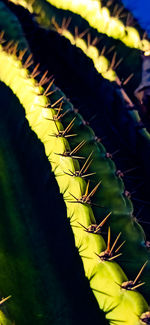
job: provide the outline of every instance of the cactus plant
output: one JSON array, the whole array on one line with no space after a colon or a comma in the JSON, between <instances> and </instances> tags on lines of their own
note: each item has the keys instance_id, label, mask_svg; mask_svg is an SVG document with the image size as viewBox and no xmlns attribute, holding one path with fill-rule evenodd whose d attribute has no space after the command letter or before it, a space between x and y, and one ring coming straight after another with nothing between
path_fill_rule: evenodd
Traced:
<instances>
[{"instance_id":1,"label":"cactus plant","mask_svg":"<svg viewBox=\"0 0 150 325\"><path fill-rule=\"evenodd\" d=\"M83 118L75 110L64 94L54 84L54 80L48 76L47 70L42 76L39 71L39 65L33 66L32 54L24 58L24 51L17 52L17 48L12 42L5 46L0 45L0 79L11 88L24 108L29 125L44 145L44 149L56 178L60 191L63 195L67 210L67 215L70 220L75 239L75 244L82 259L86 276L100 307L111 324L123 322L127 324L141 324L149 322L148 306L144 298L136 289L143 285L138 278L146 279L146 286L143 286L143 292L149 302L149 259L148 244L145 246L145 236L142 228L132 217L133 208L129 197L124 195L124 185L116 171L114 163L106 153L104 146L98 142L92 129L84 123ZM129 280L119 265L124 264L120 257L123 251L124 255L128 252L129 260L127 267L127 271L130 276ZM103 228L109 235L103 236ZM111 233L114 239L110 247ZM3 34L1 34L1 43L3 43ZM105 322L102 314L101 322ZM109 222L110 228L106 227ZM89 177L91 181L86 182ZM118 264L114 261L118 259ZM104 240L106 237L107 245ZM92 180L94 181L91 187Z\"/></svg>"},{"instance_id":2,"label":"cactus plant","mask_svg":"<svg viewBox=\"0 0 150 325\"><path fill-rule=\"evenodd\" d=\"M61 192L64 193L64 198L66 202L68 218L75 219L87 228L91 222L95 225L95 220L90 206L92 197L101 183L97 184L90 193L88 192L89 183L85 186L85 181L80 177L71 176L66 172L70 171L74 174L79 168L76 158L73 154L86 143L80 142L77 149L77 145L74 150L70 152L69 143L67 143L67 138L74 137L74 133L68 134L73 127L75 120L74 117L65 129L63 130L54 109L62 100L62 96L60 96L60 91L56 89L56 94L51 89L53 82L52 80L45 91L41 88L43 83L48 82L45 73L36 85L31 73L30 79L25 65L29 63L29 59L25 60L24 67L21 67L20 62L16 58L11 55L6 54L1 47L1 80L11 87L23 105L26 111L26 116L33 129L44 144L46 153L49 157L51 164L56 176ZM105 279L104 274L100 283L101 266L105 275L109 268L106 262L100 265L96 257L93 256L93 250L103 252L106 248L102 237L98 234L83 234L83 229L73 226L75 241L77 247L81 246L81 254L85 270L86 275L89 279L92 277L91 282L94 289L98 290L98 298L96 293L99 305L107 313L107 317L111 323L115 316L116 322L120 320L121 312L121 308L124 308L122 304L122 293L118 285L127 280L115 262L109 262L110 270ZM132 324L137 322L137 316L145 312L147 307L142 297L137 293L133 294L127 293L127 305L131 312L127 319L125 314L123 314L123 320ZM12 78L5 78L3 71L2 66L7 66L11 71ZM137 299L137 305L138 309L132 315L131 300L133 295L133 300ZM100 291L104 295L115 297L107 299L105 303L101 298ZM118 304L118 306L110 312L109 306L113 303ZM112 284L105 288L104 282L109 280ZM89 136L84 130L85 141L88 141ZM49 102L46 95L50 93L51 97ZM116 278L109 278L112 272ZM18 81L20 85L20 79L22 87L18 86ZM80 159L80 155L77 155L77 159ZM80 118L77 123L81 123ZM114 255L110 255L112 260ZM85 252L82 256L82 250ZM50 129L51 134L48 133ZM27 91L29 98L26 94ZM119 295L121 300L119 301Z\"/></svg>"},{"instance_id":3,"label":"cactus plant","mask_svg":"<svg viewBox=\"0 0 150 325\"><path fill-rule=\"evenodd\" d=\"M116 90L120 96L125 98L125 103L120 103L122 106L122 110L120 115L120 108L118 105L118 113L116 107L114 113L112 110L111 116L112 114L113 123L119 130L119 132L123 131L122 134L122 138L126 137L125 139L131 147L131 152L137 152L138 156L142 157L143 161L144 168L146 167L148 178L149 176L149 169L146 162L143 158L143 148L138 145L143 139L144 147L144 152L149 152L149 135L147 131L144 127L144 125L142 129L141 119L138 113L138 109L128 97L125 92L127 89L128 94L128 88L130 89L130 82L129 86L124 92L124 88ZM94 50L94 57L92 57L92 53L88 53L89 46L85 41L81 39L79 33L79 37L75 36L75 38L71 35L69 31L65 31L64 27L59 28L58 24L54 22L56 28L68 38L70 38L72 43L76 43L78 42L77 46L81 48L86 54L91 57L97 70L102 73L105 78L109 78L111 80L116 80L116 73L110 68L114 65L117 69L119 61L115 65L115 53L110 65L107 59L102 56L98 58L95 56L98 55L98 50L94 47L91 48ZM123 84L125 88L127 83L130 79L130 75ZM117 77L118 81L116 82L120 85L121 83ZM123 122L128 120L128 125ZM81 37L84 33L84 30L81 34ZM128 128L131 124L131 128L129 130ZM65 47L66 50L66 44Z\"/></svg>"},{"instance_id":4,"label":"cactus plant","mask_svg":"<svg viewBox=\"0 0 150 325\"><path fill-rule=\"evenodd\" d=\"M110 85L102 79L94 76L94 73L89 61L84 58L81 54L76 51L74 47L70 48L68 43L62 38L58 37L55 33L49 32L49 35L42 33L38 30L37 32L34 32L34 38L31 36L30 44L38 62L42 54L42 47L45 53L41 59L43 64L50 58L48 66L53 72L65 92L70 88L70 90L67 95L73 99L77 96L76 90L80 96L84 96L81 104L82 113L83 115L85 109L85 118L91 118L92 114L99 117L99 122L91 119L92 125L95 125L95 121L97 125L96 133L107 134L111 124L106 123L106 119L110 116L113 123L112 129L117 124L119 131L122 135L122 139L125 138L124 145L127 148L131 147L132 157L136 150L138 154L143 151L148 153L146 146L148 147L147 139L145 142L145 147L139 146L143 137L139 135L144 131L139 129L138 135L136 125L138 126L138 120L133 123L129 115L129 110L118 94L120 90L115 91L115 88ZM149 184L148 178L149 170L147 162L144 158L144 154L138 157L139 161L142 159L145 166L144 173L147 167L146 177L147 183ZM92 88L92 94L93 98L91 99L88 93L88 99L86 99L87 95L86 87L88 87L90 93ZM61 56L63 56L63 70L60 60L60 46L63 50L61 52ZM44 45L47 36L51 39L51 43ZM110 151L115 151L116 147L111 148L108 141L107 145ZM149 185L148 184L143 198L145 201ZM69 70L68 77L64 80L63 76ZM109 93L109 96L105 97L103 95L104 91ZM90 112L90 108L89 101L93 107L92 113ZM73 82L71 72L75 73ZM123 167L123 169L131 169L131 167ZM86 79L88 75L90 75L90 79ZM117 143L117 137L113 140ZM51 47L52 42L56 45ZM39 47L39 40L41 43L41 47ZM99 104L100 109L96 110ZM56 66L56 57L58 61ZM33 30L33 26L29 27ZM124 119L122 116L124 111ZM127 128L129 132L125 132ZM137 164L136 160L133 164ZM126 121L129 121L127 126ZM109 135L112 139L112 134ZM80 69L77 68L79 64ZM73 87L70 86L72 82ZM79 101L77 105L80 105ZM93 110L95 105L95 111ZM82 69L84 73L83 76ZM143 172L142 170L141 177ZM46 55L47 60L45 58ZM137 154L136 159L137 161Z\"/></svg>"}]
</instances>

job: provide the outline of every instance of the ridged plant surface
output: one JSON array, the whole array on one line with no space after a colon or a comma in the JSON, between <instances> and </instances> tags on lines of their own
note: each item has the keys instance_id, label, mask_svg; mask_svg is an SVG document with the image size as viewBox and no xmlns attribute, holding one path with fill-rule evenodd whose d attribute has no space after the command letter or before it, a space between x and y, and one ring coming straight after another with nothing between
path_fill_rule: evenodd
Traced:
<instances>
[{"instance_id":1,"label":"ridged plant surface","mask_svg":"<svg viewBox=\"0 0 150 325\"><path fill-rule=\"evenodd\" d=\"M90 323L92 316L88 316L86 312L89 300L84 297L89 295L91 310L95 311L95 324L118 324L122 323L132 325L149 324L150 314L148 310L149 296L150 265L149 258L149 243L143 229L134 216L134 206L130 194L125 188L121 172L117 171L113 158L113 154L109 154L93 130L74 107L64 94L55 84L51 71L40 72L39 63L35 66L33 57L28 46L28 41L32 49L31 39L22 29L21 24L22 16L18 13L18 18L1 2L2 23L1 30L5 29L7 42L3 39L5 34L1 32L0 59L0 79L5 85L1 86L4 91L4 97L16 96L20 103L16 102L17 110L24 110L26 120L21 118L17 125L16 142L10 140L10 131L7 123L2 124L1 129L0 161L1 167L0 182L2 219L0 227L1 238L0 242L2 271L0 275L0 291L12 296L7 303L8 314L2 313L2 319L3 325L12 323L19 324L57 324L61 323L70 324L84 322L84 310L87 318L86 323ZM80 36L76 28L74 37L63 25L68 20L62 20L62 25L58 25L54 17L50 21L50 26L55 28L57 32L61 34L93 60L95 67L100 75L102 87L112 91L112 103L114 98L118 98L118 110L122 102L129 110L129 115L136 124L134 134L138 134L133 141L133 148L141 133L140 141L144 144L145 151L149 156L149 133L141 126L141 120L134 105L126 93L123 86L114 69L115 61L115 55L111 63L94 47L89 51L91 36L88 36L87 43ZM49 1L52 5L64 10L70 10L84 18L94 28L100 32L123 42L125 46L146 51L149 44L148 40L143 40L135 28L126 26L115 17L111 16L109 9L104 6L99 2L90 0L86 2L71 1ZM18 150L12 148L15 142L19 149L21 136L26 130L31 133L31 141L37 135L39 146L35 171L40 158L40 153L44 157L47 168L44 175L42 163L39 169L38 196L42 198L49 195L64 201L61 209L58 205L44 209L43 218L48 215L49 223L42 225L42 211L38 213L38 205L33 191L35 184L25 178L30 168L30 162L24 164L20 162L25 158L23 146L28 149L28 144L23 140L19 165L16 157ZM75 260L75 246L83 264L79 269L82 275L81 290L72 268L65 276L59 276L58 267L61 274L61 263L57 263L57 259L61 259L67 269L68 262L63 262L62 256L71 244ZM46 10L48 1L38 2L20 1L31 13L38 13L42 7L44 25L46 20L50 19ZM63 220L62 239L65 243L63 251L57 235L57 225L51 229L51 221L59 215L58 224ZM76 305L69 296L67 281L73 284L72 292L76 292ZM28 160L32 162L35 146L34 141L29 146L29 155ZM69 220L71 227L67 228L74 234L74 243L71 236L63 228L67 227ZM50 187L49 180L51 169L59 186L53 180ZM83 308L78 301L79 290L84 298ZM49 237L55 239L44 242L44 235L50 232ZM47 195L45 188L48 183L50 190ZM98 52L99 61L95 63L94 59ZM121 121L127 116L120 113ZM101 100L105 103L106 92ZM110 79L115 84L109 85L110 81L104 79ZM36 223L36 211L39 218ZM28 122L28 129L23 125ZM47 41L51 42L47 33ZM14 118L19 114L14 112ZM76 306L78 311L75 318ZM10 23L14 28L10 29Z\"/></svg>"}]
</instances>

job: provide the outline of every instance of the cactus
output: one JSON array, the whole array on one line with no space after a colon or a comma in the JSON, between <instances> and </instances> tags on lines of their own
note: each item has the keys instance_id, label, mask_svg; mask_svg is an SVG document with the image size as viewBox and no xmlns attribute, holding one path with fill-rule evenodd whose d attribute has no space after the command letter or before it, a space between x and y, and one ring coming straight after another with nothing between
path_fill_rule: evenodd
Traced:
<instances>
[{"instance_id":1,"label":"cactus","mask_svg":"<svg viewBox=\"0 0 150 325\"><path fill-rule=\"evenodd\" d=\"M115 107L115 112L112 111L111 115L113 120L114 115L115 117L113 123L116 127L122 134L122 138L126 137L124 141L127 141L131 147L131 152L135 152L141 159L143 159L142 163L146 169L146 177L149 176L149 168L146 161L143 158L143 148L139 146L139 142L143 141L142 142L144 146L144 152L149 152L149 134L142 123L141 124L141 119L138 113L138 109L137 108L132 101L126 94L126 86L127 88L127 94L130 87L130 82L128 87L127 83L131 79L132 75L123 82L123 87L125 87L125 92L123 88L117 90L121 97L125 98L125 106L122 102L122 112L120 117L120 109L118 106L118 113ZM67 32L65 29L64 20L62 24L62 28L59 27L57 23L53 20L55 26L58 31L65 36L70 39L72 44L75 44L83 50L86 55L91 57L95 66L97 71L101 73L105 78L112 80L116 80L120 88L121 83L116 74L111 68L114 64L116 70L118 67L120 61L115 62L116 53L115 52L111 63L110 65L108 61L103 55L98 58L98 51L96 47L90 46L82 39L85 31L81 32L81 37L76 34L74 38L68 29ZM128 124L123 123L128 119ZM90 38L89 39L90 35L88 33L88 43ZM68 23L66 20L66 25L68 28ZM91 49L92 53L87 51ZM132 130L127 127L131 126Z\"/></svg>"},{"instance_id":2,"label":"cactus","mask_svg":"<svg viewBox=\"0 0 150 325\"><path fill-rule=\"evenodd\" d=\"M114 124L118 128L120 133L122 134L122 138L125 138L124 145L130 147L132 155L137 153L139 161L143 159L144 170L147 182L149 184L148 177L149 173L149 168L143 154L140 155L140 152L149 152L148 148L149 146L148 133L138 127L139 124L138 119L132 122L129 114L135 114L128 108L120 97L121 93L119 89L116 91L112 85L109 85L100 78L93 76L92 66L88 60L86 61L83 56L76 51L74 47L71 48L65 41L53 33L49 33L48 37L56 44L52 47L48 45L44 46L44 41L41 42L41 47L38 46L40 40L46 40L44 33L40 34L38 30L34 35L34 39L38 38L38 43L34 42L32 49L36 57L37 63L42 53L41 48L44 48L47 58L50 57L49 63L49 67L57 77L57 81L62 73L61 87L64 87L66 92L70 86L70 92L68 92L68 96L75 97L77 88L80 96L80 86L81 88L81 96L84 91L85 93L83 97L86 104L80 104L86 106L85 118L90 117L93 115L99 116L99 126L97 121L97 128L96 133L99 133L101 127L103 134L108 133L108 129L111 125L106 124L106 120L110 115L113 125L114 130ZM68 68L77 75L73 85L75 90L72 92L70 81L67 83L67 79L71 79L71 72L65 80L63 80L63 73L65 73ZM90 95L88 100L86 100L86 86L92 89L93 83L94 85L92 92L94 99L90 101L93 106L92 113L86 109L89 105ZM61 56L63 56L63 66L65 61L67 63L62 71L61 61L55 70L54 68L56 64L55 57L58 57L58 62L60 59L58 53L60 52L60 45L62 48ZM104 97L103 95L104 91L109 93L109 97ZM77 70L73 65L73 63L81 67ZM121 167L122 170L129 169L132 167ZM144 147L140 145L142 138L143 138ZM46 60L44 54L42 59L44 64ZM110 145L109 150L115 151L116 147L112 150ZM95 101L95 113L94 109L93 101ZM145 190L145 197L149 186ZM88 75L90 75L90 79L86 79ZM96 110L99 104L100 110ZM78 82L78 78L83 81ZM84 114L84 110L82 108L82 114ZM82 69L85 75L83 77ZM66 82L66 89L64 86ZM128 128L127 132L124 131ZM128 124L125 122L128 120ZM95 126L95 123L91 124ZM141 136L143 132L144 136ZM137 162L133 163L137 165ZM33 31L33 26L31 27ZM136 159L137 161L137 154Z\"/></svg>"},{"instance_id":3,"label":"cactus","mask_svg":"<svg viewBox=\"0 0 150 325\"><path fill-rule=\"evenodd\" d=\"M48 0L44 1L49 3L57 8L65 10L69 10L79 15L86 20L87 20L90 26L98 30L98 32L107 34L110 37L117 39L121 39L127 46L143 50L143 49L147 48L147 43L143 42L140 38L138 31L133 27L129 26L125 26L121 21L115 17L111 17L108 7L103 7L99 1L94 1L90 0L86 1L68 1ZM43 2L39 0L37 2L33 2L33 4L29 1L19 1L13 0L13 2L21 4L28 8L32 13L34 9L38 13L40 8L43 6ZM47 16L44 14L44 18ZM148 45L149 47L149 42Z\"/></svg>"},{"instance_id":4,"label":"cactus","mask_svg":"<svg viewBox=\"0 0 150 325\"><path fill-rule=\"evenodd\" d=\"M26 111L26 116L32 128L44 144L46 153L49 157L53 169L61 191L64 195L65 199L69 218L79 220L81 224L87 227L91 222L95 225L95 220L90 206L91 198L98 188L100 184L98 183L90 193L88 192L89 182L85 188L85 181L80 177L71 177L67 172L75 173L79 168L76 158L72 155L86 143L81 142L76 146L74 150L70 152L67 139L75 135L68 132L73 128L73 124L76 118L73 118L64 131L54 110L58 103L61 103L62 95L60 98L59 90L57 95L53 95L53 87L51 91L53 81L51 81L45 92L41 87L47 80L45 73L36 86L36 84L31 74L30 80L26 67L29 62L29 58L24 62L24 68L20 66L20 62L10 55L6 55L1 47L1 80L11 87L13 91L17 96L24 107ZM120 295L122 301L122 295L118 286L127 280L115 262L109 262L111 272L115 273L115 278L113 282L114 282L114 290L112 284L103 293L104 275L100 284L99 262L93 255L93 250L102 252L106 249L102 236L93 234L83 236L83 228L73 228L77 247L81 246L81 253L84 249L84 256L82 257L86 275L88 278L92 278L91 282L98 291L98 300L101 309L104 304L99 296L99 292L102 291L102 295L114 296L113 302L117 303ZM115 318L117 323L117 318L121 313L120 309L122 304L121 300L117 308L111 312L108 306L113 304L111 297L107 302L107 306L102 308L108 314L107 317L110 321ZM138 315L145 311L146 307L143 298L136 292L133 299L141 299L140 305L140 309L136 311L136 315ZM2 66L7 66L7 69L11 69L11 79L6 77L3 72ZM133 314L124 319L132 324L137 322L137 317ZM51 97L49 103L47 96L50 90ZM85 142L89 139L84 130ZM129 293L129 302L129 306L131 306L131 298ZM18 81L23 87L18 87ZM110 275L105 278L107 282ZM103 266L106 274L105 263ZM39 97L42 92L44 95ZM77 156L77 159L83 158ZM16 75L14 83L14 75ZM81 123L80 119L77 123ZM54 97L57 96L57 101ZM35 103L35 108L32 104ZM51 129L51 134L48 133ZM27 91L29 98L26 94ZM80 210L78 206L80 204Z\"/></svg>"},{"instance_id":5,"label":"cactus","mask_svg":"<svg viewBox=\"0 0 150 325\"><path fill-rule=\"evenodd\" d=\"M7 308L11 319L17 324L21 323L26 324L34 323L41 324L46 324L50 322L57 324L64 321L68 324L74 324L79 323L84 320L90 325L94 312L96 324L100 322L107 324L99 312L84 277L82 266L75 250L74 243L69 226L65 221L66 211L53 177L48 168L48 164L44 156L44 149L41 147L25 122L24 113L21 106L8 89L1 84L1 94L5 95L2 104L1 120L6 124L5 128L1 126L1 156L4 160L3 167L1 157L1 167L2 171L1 178L1 207L3 214L1 212L1 260L0 285L2 293L6 295L10 292L12 296L8 302L3 303ZM88 297L91 310L86 317L86 311L83 302ZM55 211L55 219L50 212L49 207ZM69 271L72 274L74 281L68 276ZM5 205L5 200L9 201L9 206ZM60 250L62 250L66 253L60 254ZM74 290L74 294L72 298L72 290ZM26 317L23 316L26 311ZM1 324L7 324L6 321ZM13 143L13 151L11 146ZM59 271L61 267L61 275ZM28 158L30 155L30 162Z\"/></svg>"},{"instance_id":6,"label":"cactus","mask_svg":"<svg viewBox=\"0 0 150 325\"><path fill-rule=\"evenodd\" d=\"M40 65L32 67L33 63L31 54L24 59L22 51L17 54L17 47L10 42L8 46L0 46L0 79L11 88L24 108L29 125L44 145L45 152L51 165L59 186L60 191L63 195L75 240L75 244L82 259L86 276L89 280L91 288L99 304L110 324L119 324L123 322L127 324L140 324L149 322L148 305L143 297L136 289L142 286L144 295L149 299L149 253L145 244L145 235L138 223L134 221L132 216L133 208L130 199L124 195L124 185L121 179L116 174L116 168L113 162L107 154L103 145L97 142L93 130L85 124L83 118L78 114L62 92L54 84L54 80L48 76L47 70L42 76L38 70ZM124 264L120 257L128 252L129 260L127 271L130 276L129 280L119 265ZM146 280L146 286L138 280L142 272L142 282ZM103 228L108 234L108 239L103 233ZM101 322L105 322L102 314ZM104 237L108 241L105 245ZM111 235L115 241L111 241ZM91 181L86 182L89 177ZM118 260L118 264L113 260ZM93 187L91 184L94 179Z\"/></svg>"}]
</instances>

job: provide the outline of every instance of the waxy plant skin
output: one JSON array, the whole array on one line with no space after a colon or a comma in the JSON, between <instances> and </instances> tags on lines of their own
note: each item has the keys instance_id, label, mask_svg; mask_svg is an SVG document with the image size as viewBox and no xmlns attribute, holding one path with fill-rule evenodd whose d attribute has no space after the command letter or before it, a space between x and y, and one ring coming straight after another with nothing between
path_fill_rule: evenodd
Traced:
<instances>
[{"instance_id":1,"label":"waxy plant skin","mask_svg":"<svg viewBox=\"0 0 150 325\"><path fill-rule=\"evenodd\" d=\"M149 157L149 146L150 140L148 118L142 115L135 97L130 98L131 87L126 87L132 77L125 78L126 70L119 53L120 45L134 57L140 57L140 51L148 58L149 40L141 36L142 29L127 25L120 16L124 9L119 1L77 1L13 0L12 2L0 1L0 92L2 100L1 108L0 137L1 164L0 185L2 219L0 229L0 256L1 260L0 277L1 308L0 317L0 324L39 324L88 324L92 321L96 324L124 324L131 325L150 324L149 304L150 300L150 247L148 235L149 227L149 201L147 205L147 229L142 227L135 216L138 206L134 200L134 189L129 192L124 181L124 175L134 173L135 168L117 169L114 159L116 152L119 157L119 150L110 153L97 135L97 128L84 118L79 107L73 106L74 98L59 87L59 78L75 93L77 102L80 102L79 87L74 82L77 58L82 59L77 72L83 81L85 79L83 66L87 69L86 76L91 94L87 91L87 98L83 96L86 105L99 121L99 132L102 124L110 145L118 133L122 144L121 152L128 152L127 160L136 160L145 169L142 176L148 178L148 164L145 157ZM115 43L115 53L113 48L98 47L98 34ZM94 106L94 94L100 97L101 105ZM42 48L42 36L51 47ZM95 79L100 83L100 94L94 85ZM140 210L147 200L140 197ZM93 96L93 105L88 103L88 96ZM52 59L58 55L59 59L54 66ZM89 23L88 30L79 29ZM142 62L135 67L142 71ZM109 121L106 128L104 116ZM144 152L145 156L139 159L139 155ZM137 150L138 141L142 149ZM88 76L88 66L92 67ZM61 43L59 50L56 45ZM39 44L36 49L36 39ZM66 66L66 76L63 72ZM120 77L123 72L124 80ZM80 92L82 99L82 88ZM107 103L109 99L109 110Z\"/></svg>"}]
</instances>

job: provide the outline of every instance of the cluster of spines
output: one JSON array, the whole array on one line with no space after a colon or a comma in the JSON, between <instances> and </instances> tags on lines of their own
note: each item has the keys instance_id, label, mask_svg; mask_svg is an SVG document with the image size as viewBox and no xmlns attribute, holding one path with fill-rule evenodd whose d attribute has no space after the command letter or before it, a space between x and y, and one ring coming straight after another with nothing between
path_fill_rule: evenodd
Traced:
<instances>
[{"instance_id":1,"label":"cluster of spines","mask_svg":"<svg viewBox=\"0 0 150 325\"><path fill-rule=\"evenodd\" d=\"M125 81L121 81L117 75L116 71L115 71L121 62L121 58L117 63L116 60L116 52L114 53L111 64L104 55L105 48L103 48L100 54L95 44L97 42L97 38L95 38L92 43L90 33L88 33L88 38L87 42L82 38L88 31L81 32L83 33L78 33L78 28L75 29L75 35L74 37L68 29L69 22L70 24L70 19L66 20L64 17L61 28L57 23L53 17L52 21L58 33L62 35L70 41L72 45L75 45L81 49L87 56L91 58L94 64L96 70L105 78L115 82L120 93L123 99L125 106L125 114L128 112L129 119L131 120L136 134L138 133L141 138L143 139L144 143L148 142L149 144L150 137L149 133L141 119L139 114L137 105L134 104L128 95L124 88L131 79L133 77L133 73L128 76ZM136 137L137 139L137 134Z\"/></svg>"},{"instance_id":2,"label":"cluster of spines","mask_svg":"<svg viewBox=\"0 0 150 325\"><path fill-rule=\"evenodd\" d=\"M108 60L104 55L105 49L104 47L101 52L100 54L98 50L95 46L98 40L96 37L91 43L91 36L89 32L87 35L88 41L86 42L83 38L83 36L88 32L86 31L82 32L84 33L80 33L79 34L77 26L75 29L75 37L68 29L68 24L70 23L70 19L66 20L65 17L62 22L62 26L60 28L59 26L56 22L54 18L53 17L52 21L58 33L59 33L70 41L72 45L76 45L76 47L78 47L92 60L97 71L105 78L111 81L115 81L116 79L116 74L114 70L119 66L120 60L116 64L115 60L116 54L115 52L111 65Z\"/></svg>"},{"instance_id":3,"label":"cluster of spines","mask_svg":"<svg viewBox=\"0 0 150 325\"><path fill-rule=\"evenodd\" d=\"M129 194L126 190L124 193L126 198L128 199L129 198ZM143 235L141 233L140 237L139 237L141 242L144 242L144 239L142 239L142 237ZM67 156L67 152L65 150L64 153L60 155L64 156L64 154L65 152L65 156ZM132 214L132 210L130 204L128 206L130 207L130 211ZM59 132L58 135L59 136L60 136ZM143 238L144 238L144 237L143 237Z\"/></svg>"},{"instance_id":4,"label":"cluster of spines","mask_svg":"<svg viewBox=\"0 0 150 325\"><path fill-rule=\"evenodd\" d=\"M129 48L119 41L116 41L112 38L105 35L107 34L97 33L95 30L91 29L91 32L94 36L96 33L96 37L92 42L93 35L91 39L89 32L88 35L88 50L88 54L93 60L94 64L96 64L98 70L103 73L104 72L105 77L111 80L115 80L116 76L114 70L107 60L104 55L110 60L112 60L112 64L117 68L117 75L119 72L119 77L124 80L127 79L127 72L128 70L130 75L134 71L134 82L137 76L138 83L140 78L140 74L138 69L140 69L140 51L136 49ZM69 31L74 25L75 31L76 42L82 50L87 52L87 46L83 40L81 40L81 36L88 30L88 23L81 18L71 12L69 13L61 10L60 11L47 3L49 2L39 0L32 3L33 12L38 13L36 17L37 22L42 26L47 28L51 28L52 24L53 16L57 17L57 21L60 26L64 15L69 18L71 15L72 19L71 24L69 27ZM113 48L117 47L116 50L120 53L122 58L116 63L116 54L114 54L113 60L111 55ZM133 78L130 84L127 88L131 96L135 89L134 87ZM98 42L97 41L99 37L103 41L98 44L99 51L95 49L94 42ZM82 26L83 33L82 30L79 35L76 35L78 33L76 25ZM66 37L71 37L71 40L74 44L74 38L70 34L65 31ZM123 59L123 64L119 66L119 62ZM129 66L127 58L132 61ZM134 69L130 70L133 64ZM104 50L106 46L107 50L105 52ZM66 22L66 26L69 24ZM24 2L27 4L29 2ZM123 74L125 70L125 75Z\"/></svg>"},{"instance_id":5,"label":"cluster of spines","mask_svg":"<svg viewBox=\"0 0 150 325\"><path fill-rule=\"evenodd\" d=\"M60 156L64 158L68 157L72 159L72 158L76 161L75 155L74 157L71 156L77 153L79 149L81 149L85 142L80 142L72 151L69 147L68 143L66 142L66 138L69 138L75 134L69 134L69 130L70 131L74 125L75 121L75 116L66 128L64 130L58 122L64 115L64 111L61 115L62 105L62 96L56 100L53 104L46 101L44 105L45 114L48 110L48 117L45 118L54 123L55 127L55 131L50 135L58 139L58 138L63 139L63 148L62 152L54 152L54 154L50 156L50 160L56 173L57 180L60 176L59 173L62 172L62 168L58 168L60 167L54 163L54 159L56 162L56 155ZM89 182L85 187L84 183L80 184L80 189L82 188L80 196L78 196L71 191L70 193L70 197L68 200L68 192L66 198L66 189L64 189L65 193L66 204L68 205L72 203L76 203L76 202L80 204L86 208L92 205L91 199L94 194L99 187L100 183L98 183L90 193L88 192ZM70 175L67 176L79 176L80 173L80 178L86 178L82 177L82 172L86 172L89 164L91 156L88 156L81 173L80 172L79 166L72 170L71 165L69 170ZM30 123L33 124L34 129L34 123L36 120L37 133L39 136L38 131L40 120L42 117L38 119L39 112L34 109L34 114L26 113ZM47 73L45 73L38 83L38 87L45 84L50 80L47 77ZM51 84L47 88L42 94L47 95L51 95L55 95L54 89L50 90L53 83L51 80ZM31 56L26 59L24 63L24 68L29 67L32 63ZM93 217L92 218L93 222L92 224L96 225L97 229L94 234L98 233L103 223L103 221L97 226ZM90 222L87 221L85 217L86 223L82 222L81 229L83 226L88 229L88 233L93 231L89 231ZM110 256L114 250L109 248L110 242L109 239L107 249L107 254L109 250L109 258L112 258L114 256ZM37 76L38 71L38 67L36 67L31 74L31 79L36 74ZM48 141L47 136L42 135L41 135L43 142L44 140ZM15 54L12 46L11 51ZM62 158L58 161L62 163ZM73 195L74 199L72 202L72 196ZM68 174L67 170L64 174ZM70 211L72 217L73 212ZM77 170L79 173L75 174ZM109 217L107 216L104 220L105 220ZM65 164L67 167L67 162ZM55 111L52 110L55 108ZM36 119L34 116L35 113ZM80 156L77 158L81 158ZM110 234L110 230L108 233ZM115 252L117 252L118 248ZM10 53L10 47L9 50Z\"/></svg>"},{"instance_id":6,"label":"cluster of spines","mask_svg":"<svg viewBox=\"0 0 150 325\"><path fill-rule=\"evenodd\" d=\"M103 53L105 49L102 49L102 50L99 56L99 52L95 46L94 46L98 39L94 39L92 43L91 41L89 32L88 35L88 41L86 45L86 43L82 38L86 31L78 35L78 30L76 29L75 33L75 37L67 30L66 29L68 26L69 20L67 21L64 20L61 27L58 26L55 21L55 26L57 29L57 31L61 33L70 40L72 44L76 44L76 46L79 46L84 52L88 56L93 60L95 67L99 73L101 73L103 77L108 79L112 81L116 81L120 89L121 94L123 97L126 103L126 105L130 118L133 119L134 127L138 132L142 137L149 141L149 135L146 129L139 116L137 107L132 102L126 93L123 88L129 81L132 78L133 74L132 74L123 82L120 81L115 71L121 61L121 58L117 63L116 60L116 53L114 53L111 64L106 58ZM33 2L30 6L36 7L36 4ZM28 2L25 3L28 4ZM51 21L54 22L54 20Z\"/></svg>"},{"instance_id":7,"label":"cluster of spines","mask_svg":"<svg viewBox=\"0 0 150 325\"><path fill-rule=\"evenodd\" d=\"M115 81L116 83L119 87L126 102L127 102L128 106L133 107L133 104L123 88L130 81L134 74L133 73L128 76L124 81L120 81L116 71L123 59L119 59L117 62L117 52L114 52L111 63L106 57L105 54L106 51L110 53L113 49L114 48L107 50L106 49L105 45L100 52L96 46L96 45L99 41L99 40L96 36L91 42L91 35L89 31L88 30L82 31L84 32L79 33L78 28L76 25L75 31L75 35L74 35L70 32L68 28L71 20L69 17L68 21L65 17L62 21L62 25L60 27L53 16L51 21L54 26L55 30L60 34L69 40L72 45L74 45L82 50L86 56L90 58L93 61L95 69L106 79L110 81ZM83 38L87 33L87 41Z\"/></svg>"},{"instance_id":8,"label":"cluster of spines","mask_svg":"<svg viewBox=\"0 0 150 325\"><path fill-rule=\"evenodd\" d=\"M141 40L140 36L138 32L134 27L130 26L124 25L122 21L117 18L119 17L112 17L108 7L101 6L100 2L96 0L80 1L74 0L76 1L64 0L66 1L54 0L47 0L46 2L58 8L58 9L69 10L79 15L86 20L87 20L90 26L98 30L98 32L106 34L110 37L112 37L116 39L120 39L123 43L130 47L131 47L146 51L148 49L149 51L149 41L145 39ZM30 1L24 1L18 0L20 1L11 0L18 3L26 7L30 7L30 10L36 10L40 3L40 1L31 4Z\"/></svg>"}]
</instances>

